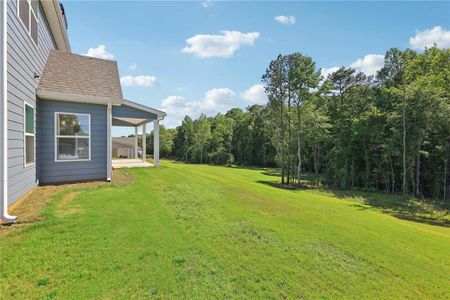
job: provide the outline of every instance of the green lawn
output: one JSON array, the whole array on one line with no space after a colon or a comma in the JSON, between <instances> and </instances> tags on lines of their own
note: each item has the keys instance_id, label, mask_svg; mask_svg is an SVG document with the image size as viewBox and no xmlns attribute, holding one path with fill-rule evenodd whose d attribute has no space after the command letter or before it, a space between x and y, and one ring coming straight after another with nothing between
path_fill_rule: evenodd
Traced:
<instances>
[{"instance_id":1,"label":"green lawn","mask_svg":"<svg viewBox=\"0 0 450 300\"><path fill-rule=\"evenodd\" d=\"M76 190L60 192L45 211L46 220L1 236L1 272L0 283L2 299L15 298L71 298L75 299L98 298L104 299L119 298L330 298L373 298L450 299L450 228L403 220L366 207L355 201L339 198L315 190L301 191L279 189L263 183L275 179L260 170L251 170L164 162L160 167L129 170L135 181L127 186L101 186L81 191Z\"/></svg>"}]
</instances>

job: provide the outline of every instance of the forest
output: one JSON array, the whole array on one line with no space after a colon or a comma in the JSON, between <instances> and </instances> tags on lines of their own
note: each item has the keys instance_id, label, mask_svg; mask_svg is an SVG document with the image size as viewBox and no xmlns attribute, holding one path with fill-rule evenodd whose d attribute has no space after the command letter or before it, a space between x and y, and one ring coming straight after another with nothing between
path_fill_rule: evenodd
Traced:
<instances>
[{"instance_id":1,"label":"forest","mask_svg":"<svg viewBox=\"0 0 450 300\"><path fill-rule=\"evenodd\" d=\"M280 180L282 185L301 185L306 174L322 185L344 189L360 189L445 200L449 198L450 118L450 49L440 49L435 46L418 53L412 50L389 49L385 54L384 65L375 76L368 76L349 67L343 67L324 78L311 57L298 53L280 55L271 61L261 78L269 101L265 105L248 106L245 110L234 108L225 113L210 117L203 115L196 119L186 116L181 125L174 129L160 128L160 156L190 163L268 167L277 167L281 170ZM153 148L153 137L147 138L149 155Z\"/></svg>"}]
</instances>

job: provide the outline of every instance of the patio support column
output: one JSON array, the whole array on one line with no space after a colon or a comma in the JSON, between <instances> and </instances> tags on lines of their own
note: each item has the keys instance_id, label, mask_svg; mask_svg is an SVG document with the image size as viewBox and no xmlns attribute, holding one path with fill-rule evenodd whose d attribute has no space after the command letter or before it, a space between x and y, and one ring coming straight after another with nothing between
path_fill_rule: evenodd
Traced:
<instances>
[{"instance_id":1,"label":"patio support column","mask_svg":"<svg viewBox=\"0 0 450 300\"><path fill-rule=\"evenodd\" d=\"M143 162L146 162L146 124L143 124L142 127L142 152L143 150L142 158Z\"/></svg>"},{"instance_id":2,"label":"patio support column","mask_svg":"<svg viewBox=\"0 0 450 300\"><path fill-rule=\"evenodd\" d=\"M157 119L153 121L154 125L154 166L159 165L159 120Z\"/></svg>"},{"instance_id":3,"label":"patio support column","mask_svg":"<svg viewBox=\"0 0 450 300\"><path fill-rule=\"evenodd\" d=\"M112 137L111 133L112 121L112 106L110 102L107 107L107 158L107 181L111 181L112 177Z\"/></svg>"},{"instance_id":4,"label":"patio support column","mask_svg":"<svg viewBox=\"0 0 450 300\"><path fill-rule=\"evenodd\" d=\"M135 132L134 149L134 159L138 159L138 126L135 126Z\"/></svg>"}]
</instances>

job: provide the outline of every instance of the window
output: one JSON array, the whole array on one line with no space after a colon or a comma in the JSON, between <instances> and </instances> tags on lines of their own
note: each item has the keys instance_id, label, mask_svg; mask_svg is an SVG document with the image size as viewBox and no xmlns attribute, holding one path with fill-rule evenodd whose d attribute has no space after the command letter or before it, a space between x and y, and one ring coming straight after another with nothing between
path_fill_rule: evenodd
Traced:
<instances>
[{"instance_id":1,"label":"window","mask_svg":"<svg viewBox=\"0 0 450 300\"><path fill-rule=\"evenodd\" d=\"M55 161L85 161L90 160L90 114L66 113L55 113L55 122L56 120L55 129Z\"/></svg>"},{"instance_id":2,"label":"window","mask_svg":"<svg viewBox=\"0 0 450 300\"><path fill-rule=\"evenodd\" d=\"M38 45L38 14L39 0L17 0L17 9L18 15L27 32L31 37L33 41L36 46Z\"/></svg>"},{"instance_id":3,"label":"window","mask_svg":"<svg viewBox=\"0 0 450 300\"><path fill-rule=\"evenodd\" d=\"M24 128L24 140L25 146L24 153L24 157L25 167L34 164L35 160L35 123L34 118L35 120L34 108L26 103L25 104L24 113L25 117Z\"/></svg>"}]
</instances>

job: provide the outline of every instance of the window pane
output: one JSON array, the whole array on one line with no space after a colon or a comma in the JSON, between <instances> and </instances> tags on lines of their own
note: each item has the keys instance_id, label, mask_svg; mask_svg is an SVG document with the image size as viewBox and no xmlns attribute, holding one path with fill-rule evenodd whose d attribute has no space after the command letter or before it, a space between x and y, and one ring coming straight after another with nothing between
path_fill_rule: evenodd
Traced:
<instances>
[{"instance_id":1,"label":"window pane","mask_svg":"<svg viewBox=\"0 0 450 300\"><path fill-rule=\"evenodd\" d=\"M37 0L31 0L31 6L33 11L36 16L38 16L38 11L39 1Z\"/></svg>"},{"instance_id":2,"label":"window pane","mask_svg":"<svg viewBox=\"0 0 450 300\"><path fill-rule=\"evenodd\" d=\"M37 47L38 43L38 25L37 20L34 15L31 15L31 20L30 25L31 29L30 33L33 40Z\"/></svg>"},{"instance_id":3,"label":"window pane","mask_svg":"<svg viewBox=\"0 0 450 300\"><path fill-rule=\"evenodd\" d=\"M59 135L80 136L89 136L89 115L63 114L59 114L58 123L59 129Z\"/></svg>"},{"instance_id":4,"label":"window pane","mask_svg":"<svg viewBox=\"0 0 450 300\"><path fill-rule=\"evenodd\" d=\"M31 106L27 105L25 105L25 112L26 116L25 123L26 133L34 134L34 110Z\"/></svg>"},{"instance_id":5,"label":"window pane","mask_svg":"<svg viewBox=\"0 0 450 300\"><path fill-rule=\"evenodd\" d=\"M58 160L70 160L85 159L89 159L89 138L58 138L57 152L58 150L57 156Z\"/></svg>"},{"instance_id":6,"label":"window pane","mask_svg":"<svg viewBox=\"0 0 450 300\"><path fill-rule=\"evenodd\" d=\"M28 31L29 29L29 16L30 10L29 12L30 7L28 1L26 0L19 0L18 5L19 3L19 16L25 26Z\"/></svg>"},{"instance_id":7,"label":"window pane","mask_svg":"<svg viewBox=\"0 0 450 300\"><path fill-rule=\"evenodd\" d=\"M81 159L89 159L89 139L83 138L79 139L77 139L77 150L78 158Z\"/></svg>"},{"instance_id":8,"label":"window pane","mask_svg":"<svg viewBox=\"0 0 450 300\"><path fill-rule=\"evenodd\" d=\"M34 136L26 136L25 139L25 160L26 164L29 164L34 163L34 147L35 149L34 140Z\"/></svg>"}]
</instances>

